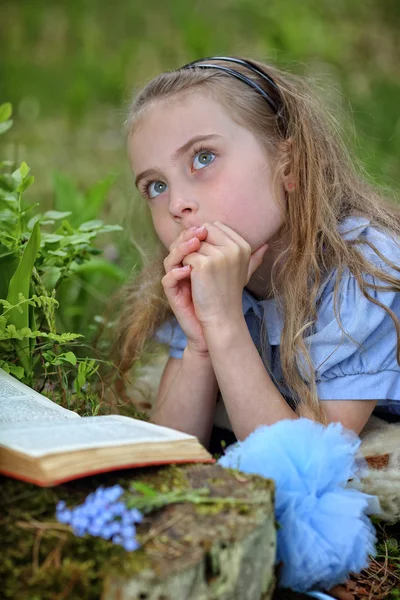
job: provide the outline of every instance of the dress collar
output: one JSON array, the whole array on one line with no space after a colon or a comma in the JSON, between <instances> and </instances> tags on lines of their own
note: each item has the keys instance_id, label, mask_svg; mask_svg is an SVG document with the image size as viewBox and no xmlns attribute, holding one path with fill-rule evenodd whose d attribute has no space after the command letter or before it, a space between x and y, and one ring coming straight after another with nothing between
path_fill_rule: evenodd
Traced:
<instances>
[{"instance_id":1,"label":"dress collar","mask_svg":"<svg viewBox=\"0 0 400 600\"><path fill-rule=\"evenodd\" d=\"M283 319L276 302L275 298L257 301L251 293L246 289L244 289L242 299L243 312L245 316L251 309L260 320L265 318L268 342L272 345L279 345L282 331L283 329Z\"/></svg>"}]
</instances>

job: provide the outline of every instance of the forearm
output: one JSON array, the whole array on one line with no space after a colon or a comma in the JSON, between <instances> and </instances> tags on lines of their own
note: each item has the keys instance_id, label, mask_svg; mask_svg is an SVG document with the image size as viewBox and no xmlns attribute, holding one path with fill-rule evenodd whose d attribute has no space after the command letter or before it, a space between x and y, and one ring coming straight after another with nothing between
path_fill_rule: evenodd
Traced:
<instances>
[{"instance_id":1,"label":"forearm","mask_svg":"<svg viewBox=\"0 0 400 600\"><path fill-rule=\"evenodd\" d=\"M192 351L187 347L184 352L181 360L175 359L172 369L166 369L162 378L154 410L151 419L154 423L177 429L196 436L204 445L208 444L213 423L218 386L209 355L201 355Z\"/></svg>"},{"instance_id":2,"label":"forearm","mask_svg":"<svg viewBox=\"0 0 400 600\"><path fill-rule=\"evenodd\" d=\"M234 328L231 323L226 325L221 324L217 327L213 327L205 331L205 335L214 371L234 433L238 439L243 439L253 431L258 426L264 424L268 425L284 419L297 418L296 414L289 406L286 401L272 381L264 366L248 330L244 317Z\"/></svg>"}]
</instances>

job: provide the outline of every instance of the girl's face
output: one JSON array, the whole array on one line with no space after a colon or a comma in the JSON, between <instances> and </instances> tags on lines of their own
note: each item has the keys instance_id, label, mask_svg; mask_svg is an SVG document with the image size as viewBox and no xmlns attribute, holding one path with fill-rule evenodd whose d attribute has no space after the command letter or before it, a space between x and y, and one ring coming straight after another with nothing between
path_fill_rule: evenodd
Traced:
<instances>
[{"instance_id":1,"label":"girl's face","mask_svg":"<svg viewBox=\"0 0 400 600\"><path fill-rule=\"evenodd\" d=\"M273 199L272 173L266 152L256 137L248 130L232 120L222 106L205 93L186 93L158 103L146 110L128 141L128 150L131 164L136 177L136 185L149 204L155 230L163 244L167 249L183 229L193 226L200 226L208 222L221 221L233 229L249 243L253 251L274 237L283 224L283 185L281 199Z\"/></svg>"}]
</instances>

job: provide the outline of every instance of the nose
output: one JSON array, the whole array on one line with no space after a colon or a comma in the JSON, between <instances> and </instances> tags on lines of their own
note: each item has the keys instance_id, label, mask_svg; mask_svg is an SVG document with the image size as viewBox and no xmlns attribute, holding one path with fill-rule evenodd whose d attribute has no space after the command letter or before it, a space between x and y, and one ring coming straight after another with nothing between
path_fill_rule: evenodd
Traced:
<instances>
[{"instance_id":1,"label":"nose","mask_svg":"<svg viewBox=\"0 0 400 600\"><path fill-rule=\"evenodd\" d=\"M172 218L175 222L179 223L183 222L198 212L198 204L196 200L192 198L189 198L187 194L177 193L170 191L169 202L169 212Z\"/></svg>"}]
</instances>

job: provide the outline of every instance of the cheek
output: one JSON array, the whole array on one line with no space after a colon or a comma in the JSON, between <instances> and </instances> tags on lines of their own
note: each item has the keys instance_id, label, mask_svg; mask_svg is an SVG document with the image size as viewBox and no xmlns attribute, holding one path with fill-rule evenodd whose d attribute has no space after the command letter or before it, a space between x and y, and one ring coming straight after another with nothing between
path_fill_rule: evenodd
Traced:
<instances>
[{"instance_id":1,"label":"cheek","mask_svg":"<svg viewBox=\"0 0 400 600\"><path fill-rule=\"evenodd\" d=\"M173 240L173 234L169 225L168 221L163 214L163 212L156 209L153 209L150 211L154 229L157 235L164 247L168 249L171 244Z\"/></svg>"},{"instance_id":2,"label":"cheek","mask_svg":"<svg viewBox=\"0 0 400 600\"><path fill-rule=\"evenodd\" d=\"M251 181L246 177L232 177L229 183L222 183L218 187L216 197L218 208L218 212L228 225L240 233L240 229L248 231L251 227L257 229L264 220L268 212L268 206L270 202L268 191L262 188L255 182Z\"/></svg>"},{"instance_id":3,"label":"cheek","mask_svg":"<svg viewBox=\"0 0 400 600\"><path fill-rule=\"evenodd\" d=\"M275 233L282 223L283 217L282 208L273 198L271 189L264 181L260 181L255 175L253 179L249 177L241 177L231 176L229 183L221 182L216 191L215 200L218 219L224 222L233 229L254 247L264 242Z\"/></svg>"}]
</instances>

